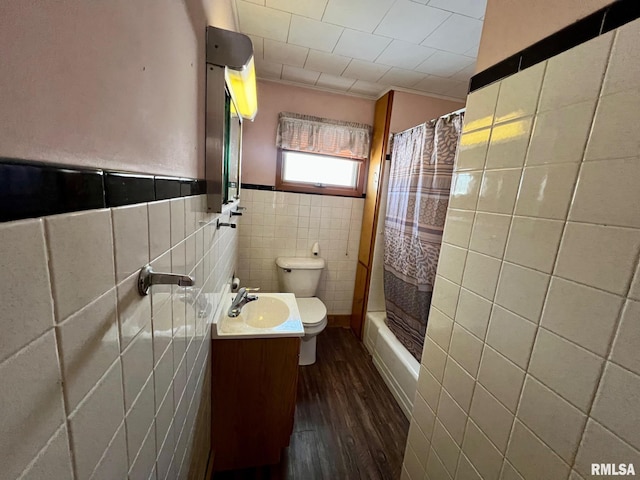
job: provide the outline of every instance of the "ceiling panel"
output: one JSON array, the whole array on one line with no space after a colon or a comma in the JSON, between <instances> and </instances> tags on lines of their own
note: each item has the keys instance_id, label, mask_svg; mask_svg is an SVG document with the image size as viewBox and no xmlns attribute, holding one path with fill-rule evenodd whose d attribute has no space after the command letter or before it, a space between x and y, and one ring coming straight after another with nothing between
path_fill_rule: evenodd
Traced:
<instances>
[{"instance_id":1,"label":"ceiling panel","mask_svg":"<svg viewBox=\"0 0 640 480\"><path fill-rule=\"evenodd\" d=\"M410 70L406 70L394 67L385 74L379 81L379 83L387 85L407 88L411 88L419 81L423 79L427 76L426 74Z\"/></svg>"},{"instance_id":2,"label":"ceiling panel","mask_svg":"<svg viewBox=\"0 0 640 480\"><path fill-rule=\"evenodd\" d=\"M282 69L282 79L298 83L306 84L310 85L314 85L318 79L321 73L308 70L304 69L287 65L284 65Z\"/></svg>"},{"instance_id":3,"label":"ceiling panel","mask_svg":"<svg viewBox=\"0 0 640 480\"><path fill-rule=\"evenodd\" d=\"M335 90L341 90L346 91L355 83L355 79L349 79L344 77L321 73L321 74L316 83L317 86L320 86Z\"/></svg>"},{"instance_id":4,"label":"ceiling panel","mask_svg":"<svg viewBox=\"0 0 640 480\"><path fill-rule=\"evenodd\" d=\"M349 29L345 29L336 46L333 52L341 55L363 60L370 61L375 60L392 41L390 38L365 33Z\"/></svg>"},{"instance_id":5,"label":"ceiling panel","mask_svg":"<svg viewBox=\"0 0 640 480\"><path fill-rule=\"evenodd\" d=\"M249 35L253 41L257 75L261 78L279 79L330 90L348 92L373 98L393 87L461 99L465 98L470 77L475 73L475 64L487 0L233 0L237 7L240 31Z\"/></svg>"},{"instance_id":6,"label":"ceiling panel","mask_svg":"<svg viewBox=\"0 0 640 480\"><path fill-rule=\"evenodd\" d=\"M417 71L441 77L449 77L457 73L461 70L474 63L474 59L473 58L442 51L438 51L430 57L416 68Z\"/></svg>"},{"instance_id":7,"label":"ceiling panel","mask_svg":"<svg viewBox=\"0 0 640 480\"><path fill-rule=\"evenodd\" d=\"M316 71L323 72L334 75L341 75L342 73L347 67L352 58L314 50L310 50L305 64L305 68Z\"/></svg>"},{"instance_id":8,"label":"ceiling panel","mask_svg":"<svg viewBox=\"0 0 640 480\"><path fill-rule=\"evenodd\" d=\"M369 82L377 82L390 68L389 66L353 59L342 75L349 78L360 79Z\"/></svg>"},{"instance_id":9,"label":"ceiling panel","mask_svg":"<svg viewBox=\"0 0 640 480\"><path fill-rule=\"evenodd\" d=\"M319 20L321 19L327 4L327 0L306 0L302 1L298 0L266 0L266 6L276 9Z\"/></svg>"},{"instance_id":10,"label":"ceiling panel","mask_svg":"<svg viewBox=\"0 0 640 480\"><path fill-rule=\"evenodd\" d=\"M322 21L366 32L372 32L380 22L386 13L394 2L394 0L329 0Z\"/></svg>"},{"instance_id":11,"label":"ceiling panel","mask_svg":"<svg viewBox=\"0 0 640 480\"><path fill-rule=\"evenodd\" d=\"M385 86L375 83L368 82L361 80L357 80L351 87L349 91L355 93L370 96L378 96L382 94L386 90Z\"/></svg>"},{"instance_id":12,"label":"ceiling panel","mask_svg":"<svg viewBox=\"0 0 640 480\"><path fill-rule=\"evenodd\" d=\"M463 54L475 45L479 45L483 21L457 14L453 14L444 22L427 38L421 43L423 45L455 53Z\"/></svg>"},{"instance_id":13,"label":"ceiling panel","mask_svg":"<svg viewBox=\"0 0 640 480\"><path fill-rule=\"evenodd\" d=\"M409 0L397 0L376 29L375 33L381 35L417 44L421 42L452 14L446 11L415 3Z\"/></svg>"},{"instance_id":14,"label":"ceiling panel","mask_svg":"<svg viewBox=\"0 0 640 480\"><path fill-rule=\"evenodd\" d=\"M288 43L294 44L323 51L332 52L344 29L345 28L302 17L294 14L292 17L288 39Z\"/></svg>"},{"instance_id":15,"label":"ceiling panel","mask_svg":"<svg viewBox=\"0 0 640 480\"><path fill-rule=\"evenodd\" d=\"M264 39L264 60L271 62L294 66L303 67L305 63L308 51L307 48L268 39Z\"/></svg>"},{"instance_id":16,"label":"ceiling panel","mask_svg":"<svg viewBox=\"0 0 640 480\"><path fill-rule=\"evenodd\" d=\"M237 7L240 29L242 33L251 34L283 42L287 41L288 32L291 14L286 12L260 6L241 0L237 0Z\"/></svg>"},{"instance_id":17,"label":"ceiling panel","mask_svg":"<svg viewBox=\"0 0 640 480\"><path fill-rule=\"evenodd\" d=\"M430 0L427 5L438 8L480 19L483 17L486 9L486 0Z\"/></svg>"},{"instance_id":18,"label":"ceiling panel","mask_svg":"<svg viewBox=\"0 0 640 480\"><path fill-rule=\"evenodd\" d=\"M430 57L437 50L430 48L398 40L393 40L376 60L376 63L379 63L409 70L413 69Z\"/></svg>"}]
</instances>

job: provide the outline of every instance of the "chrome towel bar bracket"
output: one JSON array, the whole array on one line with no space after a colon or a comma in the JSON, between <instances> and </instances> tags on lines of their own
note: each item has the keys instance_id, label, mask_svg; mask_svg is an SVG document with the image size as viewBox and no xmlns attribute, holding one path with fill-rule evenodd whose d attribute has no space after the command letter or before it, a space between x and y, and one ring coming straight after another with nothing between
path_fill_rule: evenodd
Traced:
<instances>
[{"instance_id":1,"label":"chrome towel bar bracket","mask_svg":"<svg viewBox=\"0 0 640 480\"><path fill-rule=\"evenodd\" d=\"M162 284L165 285L175 285L183 287L193 286L195 282L193 277L186 275L167 273L162 273L154 272L150 264L146 264L140 271L138 278L138 291L141 296L145 296L149 294L149 291L152 285Z\"/></svg>"}]
</instances>

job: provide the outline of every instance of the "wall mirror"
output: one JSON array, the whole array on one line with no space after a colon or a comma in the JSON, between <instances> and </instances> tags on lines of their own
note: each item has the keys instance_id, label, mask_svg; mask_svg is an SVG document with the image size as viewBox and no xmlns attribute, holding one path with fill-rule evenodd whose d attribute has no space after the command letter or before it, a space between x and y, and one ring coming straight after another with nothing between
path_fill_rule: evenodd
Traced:
<instances>
[{"instance_id":1,"label":"wall mirror","mask_svg":"<svg viewBox=\"0 0 640 480\"><path fill-rule=\"evenodd\" d=\"M257 112L256 80L251 40L245 35L213 27L207 27L207 40L206 119L205 174L207 185L207 195L208 211L218 213L222 211L224 205L231 203L239 198L241 177L242 138L242 119L253 119Z\"/></svg>"}]
</instances>

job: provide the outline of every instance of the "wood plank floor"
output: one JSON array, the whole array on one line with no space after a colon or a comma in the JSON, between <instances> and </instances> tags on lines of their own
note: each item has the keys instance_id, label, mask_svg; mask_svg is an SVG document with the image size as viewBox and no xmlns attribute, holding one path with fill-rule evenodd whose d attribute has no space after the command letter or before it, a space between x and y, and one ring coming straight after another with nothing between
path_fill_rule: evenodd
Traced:
<instances>
[{"instance_id":1,"label":"wood plank floor","mask_svg":"<svg viewBox=\"0 0 640 480\"><path fill-rule=\"evenodd\" d=\"M317 361L315 365L300 367L295 423L290 446L284 451L281 463L275 466L232 472L222 472L214 475L213 480L290 480L349 480L366 479L395 480L399 478L408 429L408 422L375 368L365 348L347 328L327 328L318 338Z\"/></svg>"}]
</instances>

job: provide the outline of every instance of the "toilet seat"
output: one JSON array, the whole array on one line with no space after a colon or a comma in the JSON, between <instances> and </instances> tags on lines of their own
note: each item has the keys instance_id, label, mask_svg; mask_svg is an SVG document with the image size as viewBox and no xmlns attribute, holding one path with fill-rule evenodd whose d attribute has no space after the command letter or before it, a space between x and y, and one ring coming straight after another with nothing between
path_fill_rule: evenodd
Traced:
<instances>
[{"instance_id":1,"label":"toilet seat","mask_svg":"<svg viewBox=\"0 0 640 480\"><path fill-rule=\"evenodd\" d=\"M301 320L304 326L310 326L319 324L326 319L327 313L326 307L321 300L315 297L309 298L296 298L296 300L300 314Z\"/></svg>"}]
</instances>

